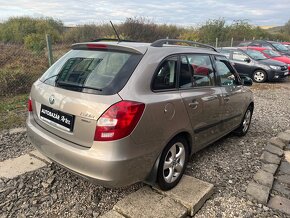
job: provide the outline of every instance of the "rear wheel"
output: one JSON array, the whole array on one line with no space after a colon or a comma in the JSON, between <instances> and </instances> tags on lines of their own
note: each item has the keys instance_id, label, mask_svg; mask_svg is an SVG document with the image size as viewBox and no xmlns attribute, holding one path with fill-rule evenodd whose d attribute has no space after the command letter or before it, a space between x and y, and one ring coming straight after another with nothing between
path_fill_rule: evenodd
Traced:
<instances>
[{"instance_id":1,"label":"rear wheel","mask_svg":"<svg viewBox=\"0 0 290 218\"><path fill-rule=\"evenodd\" d=\"M158 184L161 190L168 190L176 186L182 177L183 173L184 173L186 164L188 160L188 144L186 140L184 138L180 137L176 137L168 143L161 156L158 168L157 181Z\"/></svg>"},{"instance_id":2,"label":"rear wheel","mask_svg":"<svg viewBox=\"0 0 290 218\"><path fill-rule=\"evenodd\" d=\"M253 74L253 80L258 83L262 83L266 81L267 79L267 73L263 70L256 70Z\"/></svg>"},{"instance_id":3,"label":"rear wheel","mask_svg":"<svg viewBox=\"0 0 290 218\"><path fill-rule=\"evenodd\" d=\"M250 127L253 110L253 107L251 106L249 106L245 113L242 121L240 125L235 131L236 134L240 136L242 136L246 135Z\"/></svg>"}]
</instances>

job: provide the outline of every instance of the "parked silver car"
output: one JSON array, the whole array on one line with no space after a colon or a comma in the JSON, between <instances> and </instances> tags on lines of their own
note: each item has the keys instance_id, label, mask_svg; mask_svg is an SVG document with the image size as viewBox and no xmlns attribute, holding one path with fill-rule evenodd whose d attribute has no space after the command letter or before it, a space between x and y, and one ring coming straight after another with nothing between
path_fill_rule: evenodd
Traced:
<instances>
[{"instance_id":1,"label":"parked silver car","mask_svg":"<svg viewBox=\"0 0 290 218\"><path fill-rule=\"evenodd\" d=\"M254 107L252 92L242 85L252 85L252 80L247 78L241 79L227 59L209 46L188 41L164 39L153 43L115 42L93 42L74 44L71 50L46 71L41 78L33 84L28 105L27 131L32 144L43 154L53 161L74 172L104 186L113 187L125 186L140 181L158 184L161 189L166 190L173 188L181 178L190 155L233 131L240 135L245 135L249 128ZM196 46L172 45L177 43L187 43Z\"/></svg>"}]
</instances>

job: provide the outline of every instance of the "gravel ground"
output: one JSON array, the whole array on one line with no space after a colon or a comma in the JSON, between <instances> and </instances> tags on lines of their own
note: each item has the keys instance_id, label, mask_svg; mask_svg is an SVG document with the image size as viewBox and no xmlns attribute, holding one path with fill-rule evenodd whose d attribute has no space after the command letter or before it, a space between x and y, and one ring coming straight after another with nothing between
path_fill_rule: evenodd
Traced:
<instances>
[{"instance_id":1,"label":"gravel ground","mask_svg":"<svg viewBox=\"0 0 290 218\"><path fill-rule=\"evenodd\" d=\"M197 213L196 217L285 217L285 215L249 200L245 193L248 182L252 179L253 175L261 166L259 158L268 139L286 129L290 127L290 85L275 84L256 85L252 87L255 98L255 110L250 130L246 136L241 138L231 135L224 138L199 152L192 157L186 170L186 174L213 183L215 187L215 193L205 204L201 210ZM0 178L0 217L23 217L27 216L36 217L96 217L111 209L118 200L140 188L143 184L137 184L123 189L110 189L92 184L60 168L55 163L36 171L28 173L11 180ZM10 135L3 131L0 135L0 161L26 153L33 148L26 141L26 133Z\"/></svg>"},{"instance_id":2,"label":"gravel ground","mask_svg":"<svg viewBox=\"0 0 290 218\"><path fill-rule=\"evenodd\" d=\"M86 217L96 217L111 209L114 205L114 204L125 196L139 189L144 185L140 183L125 188L117 189L111 189L96 185L78 177L65 170L60 168L54 164L51 165L31 173L27 173L12 180L4 179L0 179L0 217Z\"/></svg>"},{"instance_id":3,"label":"gravel ground","mask_svg":"<svg viewBox=\"0 0 290 218\"><path fill-rule=\"evenodd\" d=\"M9 131L5 130L1 132L0 133L0 161L2 161L10 158L14 158L22 155L34 150L33 146L28 142L26 133L25 132L21 133L16 133L10 134Z\"/></svg>"}]
</instances>

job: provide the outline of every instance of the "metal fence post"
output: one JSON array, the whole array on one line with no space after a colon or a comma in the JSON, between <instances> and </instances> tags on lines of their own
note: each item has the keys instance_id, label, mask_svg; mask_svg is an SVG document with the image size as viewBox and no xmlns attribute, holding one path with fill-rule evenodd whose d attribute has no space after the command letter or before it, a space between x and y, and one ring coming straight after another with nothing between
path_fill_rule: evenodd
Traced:
<instances>
[{"instance_id":1,"label":"metal fence post","mask_svg":"<svg viewBox=\"0 0 290 218\"><path fill-rule=\"evenodd\" d=\"M49 34L46 34L46 39L48 54L48 59L49 65L50 67L53 63L53 56L52 52L51 39Z\"/></svg>"},{"instance_id":2,"label":"metal fence post","mask_svg":"<svg viewBox=\"0 0 290 218\"><path fill-rule=\"evenodd\" d=\"M233 36L231 39L231 46L229 47L233 47Z\"/></svg>"},{"instance_id":3,"label":"metal fence post","mask_svg":"<svg viewBox=\"0 0 290 218\"><path fill-rule=\"evenodd\" d=\"M218 38L216 38L215 48L216 47L217 49L218 45Z\"/></svg>"}]
</instances>

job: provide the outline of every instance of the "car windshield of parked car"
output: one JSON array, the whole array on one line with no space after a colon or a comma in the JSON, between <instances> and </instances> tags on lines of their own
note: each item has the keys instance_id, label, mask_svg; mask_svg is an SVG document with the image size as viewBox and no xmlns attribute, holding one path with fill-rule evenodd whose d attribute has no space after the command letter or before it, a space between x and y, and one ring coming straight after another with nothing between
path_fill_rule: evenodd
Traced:
<instances>
[{"instance_id":1,"label":"car windshield of parked car","mask_svg":"<svg viewBox=\"0 0 290 218\"><path fill-rule=\"evenodd\" d=\"M285 52L289 51L287 47L280 43L272 43L273 46L279 51L287 51Z\"/></svg>"},{"instance_id":2,"label":"car windshield of parked car","mask_svg":"<svg viewBox=\"0 0 290 218\"><path fill-rule=\"evenodd\" d=\"M272 58L275 57L280 57L281 55L277 52L270 49L265 50L263 51L264 53Z\"/></svg>"},{"instance_id":3,"label":"car windshield of parked car","mask_svg":"<svg viewBox=\"0 0 290 218\"><path fill-rule=\"evenodd\" d=\"M250 50L245 50L245 54L246 53L252 58L255 60L264 60L268 58L265 56L265 55L258 51L252 50L248 49Z\"/></svg>"}]
</instances>

